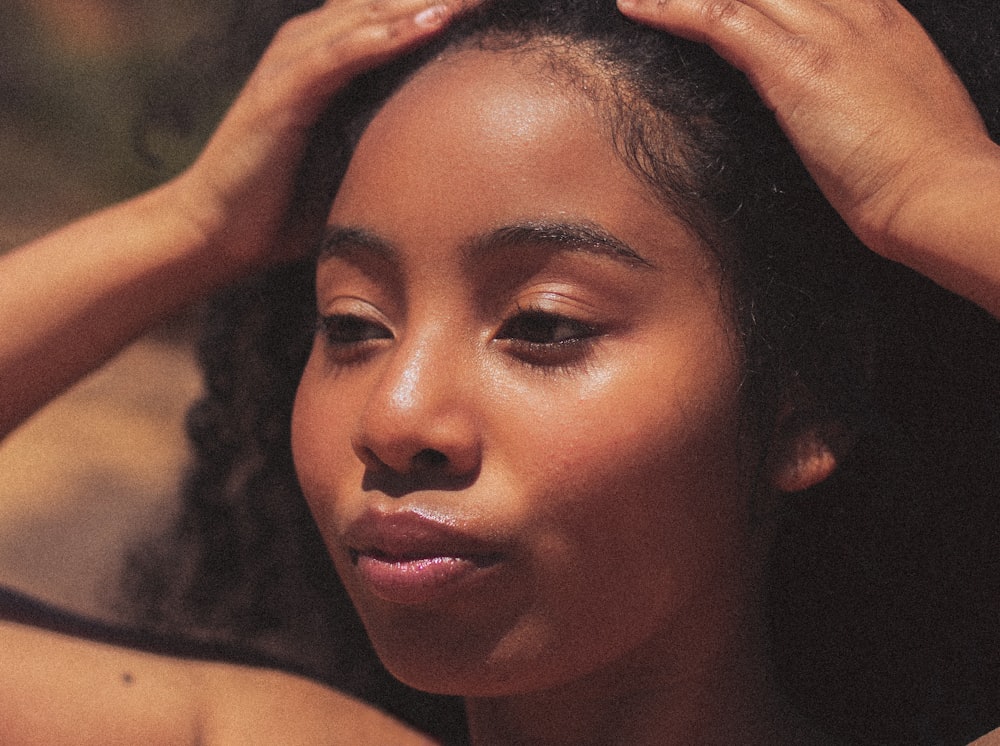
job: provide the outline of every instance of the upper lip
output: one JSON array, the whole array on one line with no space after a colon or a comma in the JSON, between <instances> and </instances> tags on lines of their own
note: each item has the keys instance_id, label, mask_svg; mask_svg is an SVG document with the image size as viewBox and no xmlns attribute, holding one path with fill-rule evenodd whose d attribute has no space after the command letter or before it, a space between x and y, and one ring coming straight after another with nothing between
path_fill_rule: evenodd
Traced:
<instances>
[{"instance_id":1,"label":"upper lip","mask_svg":"<svg viewBox=\"0 0 1000 746\"><path fill-rule=\"evenodd\" d=\"M469 521L455 515L412 508L394 511L371 508L349 524L344 535L344 541L354 557L360 554L371 554L397 560L406 560L442 557L494 558L501 552L501 542L487 533L476 531Z\"/></svg>"}]
</instances>

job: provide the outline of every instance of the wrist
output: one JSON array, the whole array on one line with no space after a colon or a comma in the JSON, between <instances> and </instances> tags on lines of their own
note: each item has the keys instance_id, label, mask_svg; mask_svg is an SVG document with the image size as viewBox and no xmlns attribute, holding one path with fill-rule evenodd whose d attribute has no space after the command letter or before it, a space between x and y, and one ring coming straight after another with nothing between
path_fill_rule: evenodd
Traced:
<instances>
[{"instance_id":1,"label":"wrist","mask_svg":"<svg viewBox=\"0 0 1000 746\"><path fill-rule=\"evenodd\" d=\"M148 194L162 218L164 234L172 237L173 260L188 267L208 292L247 275L264 262L253 253L246 238L246 228L215 195L215 190L192 168Z\"/></svg>"},{"instance_id":2,"label":"wrist","mask_svg":"<svg viewBox=\"0 0 1000 746\"><path fill-rule=\"evenodd\" d=\"M872 247L881 254L926 275L943 286L997 313L1000 302L1000 223L995 216L1000 215L1000 146L986 140L946 159L939 159L933 169L929 168L919 188L913 190L909 199L902 203L884 236L882 244Z\"/></svg>"}]
</instances>

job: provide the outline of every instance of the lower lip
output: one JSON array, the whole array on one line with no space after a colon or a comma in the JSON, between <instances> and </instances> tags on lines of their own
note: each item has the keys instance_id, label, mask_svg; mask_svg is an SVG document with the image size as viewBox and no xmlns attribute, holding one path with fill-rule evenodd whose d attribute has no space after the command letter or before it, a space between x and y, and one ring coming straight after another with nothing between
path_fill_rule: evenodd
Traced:
<instances>
[{"instance_id":1,"label":"lower lip","mask_svg":"<svg viewBox=\"0 0 1000 746\"><path fill-rule=\"evenodd\" d=\"M377 597L383 600L399 604L412 605L430 602L445 596L483 575L496 564L496 560L491 558L447 556L407 559L399 559L370 554L358 554L355 559L355 566L368 589Z\"/></svg>"}]
</instances>

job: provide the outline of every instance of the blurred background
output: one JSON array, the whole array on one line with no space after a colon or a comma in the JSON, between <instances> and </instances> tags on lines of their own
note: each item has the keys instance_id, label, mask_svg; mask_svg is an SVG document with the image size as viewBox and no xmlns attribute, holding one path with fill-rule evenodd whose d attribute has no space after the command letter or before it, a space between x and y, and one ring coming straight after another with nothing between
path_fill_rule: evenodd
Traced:
<instances>
[{"instance_id":1,"label":"blurred background","mask_svg":"<svg viewBox=\"0 0 1000 746\"><path fill-rule=\"evenodd\" d=\"M217 34L229 10L220 0L0 0L0 251L6 251L77 216L136 193L170 177L192 158L231 94L231 84L208 81L200 88L196 113L170 110L162 95L173 79L172 71ZM192 354L194 316L172 320L135 344L38 414L0 446L0 583L84 614L113 621L122 550L163 527L175 510L178 482L188 457L183 425L185 411L202 386ZM167 120L171 127L149 127L153 119Z\"/></svg>"}]
</instances>

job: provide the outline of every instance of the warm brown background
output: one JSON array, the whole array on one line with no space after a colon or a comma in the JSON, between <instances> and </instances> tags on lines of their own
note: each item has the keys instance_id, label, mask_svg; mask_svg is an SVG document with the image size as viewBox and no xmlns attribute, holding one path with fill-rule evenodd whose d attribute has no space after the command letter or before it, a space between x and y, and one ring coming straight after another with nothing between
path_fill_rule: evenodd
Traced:
<instances>
[{"instance_id":1,"label":"warm brown background","mask_svg":"<svg viewBox=\"0 0 1000 746\"><path fill-rule=\"evenodd\" d=\"M186 406L199 393L200 381L190 350L191 325L175 322L141 340L33 418L0 446L0 583L88 614L114 620L114 600L123 547L165 524L174 508L177 483L187 457L182 421ZM0 0L0 251L7 250L75 216L134 193L170 175L193 153L198 143L182 142L163 167L153 169L135 156L132 138L151 72L167 70L196 33L205 32L220 13L219 3L178 0Z\"/></svg>"}]
</instances>

